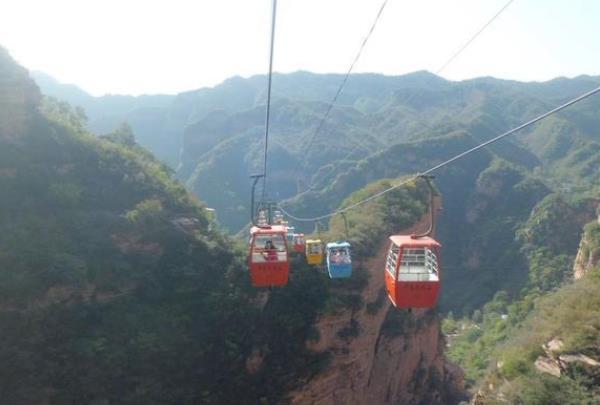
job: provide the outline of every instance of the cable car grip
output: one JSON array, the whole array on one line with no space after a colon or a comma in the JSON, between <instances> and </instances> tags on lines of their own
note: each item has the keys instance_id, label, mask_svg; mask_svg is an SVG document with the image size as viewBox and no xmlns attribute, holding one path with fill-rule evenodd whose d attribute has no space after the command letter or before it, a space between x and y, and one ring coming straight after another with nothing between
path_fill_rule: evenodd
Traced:
<instances>
[{"instance_id":1,"label":"cable car grip","mask_svg":"<svg viewBox=\"0 0 600 405\"><path fill-rule=\"evenodd\" d=\"M431 235L434 229L435 222L434 201L434 194L435 192L430 180L436 177L432 175L422 175L417 176L422 179L426 182L429 192L429 204L430 218L429 227L427 231L423 233L416 234L412 234L411 237L412 239L416 239L428 236L432 236Z\"/></svg>"}]
</instances>

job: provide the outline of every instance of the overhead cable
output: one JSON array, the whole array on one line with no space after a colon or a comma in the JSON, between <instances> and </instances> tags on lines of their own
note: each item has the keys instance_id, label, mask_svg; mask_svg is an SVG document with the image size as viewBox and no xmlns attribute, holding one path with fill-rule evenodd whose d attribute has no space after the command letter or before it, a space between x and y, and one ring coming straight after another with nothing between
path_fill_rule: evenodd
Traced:
<instances>
[{"instance_id":1,"label":"overhead cable","mask_svg":"<svg viewBox=\"0 0 600 405\"><path fill-rule=\"evenodd\" d=\"M518 126L491 139L465 151L420 173L414 175L393 186L379 192L369 197L345 207L320 216L303 218L295 216L291 214L279 206L279 208L284 214L297 221L302 222L313 222L332 217L338 214L344 213L359 206L363 205L396 189L416 179L421 176L430 174L470 154L496 142L525 128L530 126L572 105L600 92L600 86L572 99L565 103Z\"/></svg>"},{"instance_id":2,"label":"overhead cable","mask_svg":"<svg viewBox=\"0 0 600 405\"><path fill-rule=\"evenodd\" d=\"M266 108L265 127L264 159L263 168L263 181L262 200L264 203L266 196L267 185L268 143L270 120L271 93L273 64L274 46L275 32L276 16L277 0L273 0L272 7L271 35L270 42L269 67L268 73L267 94Z\"/></svg>"},{"instance_id":3,"label":"overhead cable","mask_svg":"<svg viewBox=\"0 0 600 405\"><path fill-rule=\"evenodd\" d=\"M456 59L492 24L515 0L509 0L487 21L455 52L435 71L435 75L439 75ZM323 125L329 114L334 104L342 90L348 78L349 72L344 79L333 100L330 104L318 127L316 132L313 135L306 150L311 146L314 139ZM351 156L361 147L370 152L370 149L357 142L357 146L350 150L350 152L341 159L342 161L347 159ZM407 99L402 102L405 104L412 100L416 93L413 92ZM311 191L313 187L311 186L301 194ZM361 49L364 47L364 41ZM381 8L380 15L383 8ZM374 27L370 30L372 31Z\"/></svg>"},{"instance_id":4,"label":"overhead cable","mask_svg":"<svg viewBox=\"0 0 600 405\"><path fill-rule=\"evenodd\" d=\"M344 88L350 75L359 59L381 16L388 0L384 0L380 7L375 19L368 32L364 38L354 59L350 65L332 100L330 102L315 131L312 135L306 147L304 148L306 152L310 149L315 138L319 133L330 114L333 107Z\"/></svg>"}]
</instances>

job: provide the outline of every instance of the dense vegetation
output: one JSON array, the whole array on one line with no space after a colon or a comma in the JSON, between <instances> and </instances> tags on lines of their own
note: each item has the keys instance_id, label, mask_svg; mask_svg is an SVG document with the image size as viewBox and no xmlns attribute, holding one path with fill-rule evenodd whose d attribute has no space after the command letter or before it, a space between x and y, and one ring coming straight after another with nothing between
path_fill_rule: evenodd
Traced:
<instances>
[{"instance_id":1,"label":"dense vegetation","mask_svg":"<svg viewBox=\"0 0 600 405\"><path fill-rule=\"evenodd\" d=\"M249 285L243 256L207 216L203 206L172 178L170 170L136 144L127 126L100 138L86 132L82 112L50 98L40 105L41 96L24 71L2 50L0 54L0 100L3 110L0 138L0 186L3 196L0 202L0 326L2 330L0 394L3 403L21 404L38 403L239 403L276 402L288 387L319 368L321 360L307 352L304 346L318 309L323 307L327 294L322 274L299 270L290 286L272 293L265 307L261 309L261 297ZM255 353L262 359L256 371L246 372L247 361Z\"/></svg>"},{"instance_id":2,"label":"dense vegetation","mask_svg":"<svg viewBox=\"0 0 600 405\"><path fill-rule=\"evenodd\" d=\"M0 186L4 193L0 205L0 326L2 330L0 396L8 403L271 403L280 401L285 392L311 377L327 363L327 354L317 355L306 350L307 339L318 339L313 328L315 317L324 312L337 312L370 304L361 302L360 292L365 284L366 271L360 268L361 260L374 253L385 233L409 226L426 211L427 192L423 184L413 184L398 190L350 215L349 239L355 244L356 278L333 284L321 268L309 268L300 257L294 258L290 285L270 292L258 292L249 286L242 248L221 233L201 203L172 178L172 171L136 143L134 134L127 124L98 138L86 130L86 112L54 99L42 99L23 69L17 66L3 50L0 56L0 84L6 84L0 102L10 114L3 116L0 137ZM387 179L349 196L343 204L348 204L392 184ZM345 238L339 218L334 218L324 238ZM347 337L360 332L351 329Z\"/></svg>"},{"instance_id":3,"label":"dense vegetation","mask_svg":"<svg viewBox=\"0 0 600 405\"><path fill-rule=\"evenodd\" d=\"M136 141L172 167L176 167L179 153L179 146L181 142L180 129L185 125L185 120L175 107L168 108L175 102L175 96L167 95L145 95L136 97L124 95L105 95L101 97L94 97L74 85L62 84L51 77L41 72L31 72L32 76L45 95L53 96L83 109L88 119L85 126L92 132L98 134L105 134L110 133L120 127L123 122L127 122L132 128L136 137Z\"/></svg>"},{"instance_id":4,"label":"dense vegetation","mask_svg":"<svg viewBox=\"0 0 600 405\"><path fill-rule=\"evenodd\" d=\"M275 96L273 114L269 188L277 199L290 198L286 206L297 215L308 216L325 213L338 206L353 192L376 180L414 173L436 164L524 121L595 85L599 78L583 76L572 80L558 79L544 83L522 83L485 78L459 82L449 82L425 72L398 77L374 75L353 75L338 105L323 130L306 150L327 101L340 76L299 73L274 77ZM502 289L514 298L529 280L528 259L516 235L535 205L551 192L595 197L600 192L598 174L598 100L590 99L528 130L438 172L437 183L444 200L444 211L440 218L438 236L444 246L445 282L441 305L443 312L452 311L456 316L470 315ZM172 116L186 116L181 164L177 175L211 207L215 208L226 229L237 230L247 223L250 185L248 174L260 171L264 95L263 76L248 79L234 78L213 89L203 89L178 96L172 107ZM295 224L299 229L310 232L314 224Z\"/></svg>"},{"instance_id":5,"label":"dense vegetation","mask_svg":"<svg viewBox=\"0 0 600 405\"><path fill-rule=\"evenodd\" d=\"M583 76L572 80L558 79L544 83L522 83L485 78L451 83L424 71L397 77L368 74L353 75L325 126L309 145L320 118L340 79L340 75L315 75L304 71L287 75L275 75L270 169L273 197L280 199L293 197L311 185L316 194L308 193L295 208L298 212L317 214L337 205L353 191L380 177L394 178L410 171L421 171L430 163L437 163L474 141L488 138L520 123L578 93L597 85L598 78ZM234 232L246 225L249 188L248 174L258 172L260 168L264 119L264 75L247 79L233 78L213 88L182 93L159 108L151 98L132 99L119 110L113 99L106 97L80 103L70 87L64 89L41 78L42 88L49 94L65 98L75 105L84 104L91 123L107 116L128 121L143 145L161 157L168 151L171 157L166 160L175 168L179 162L178 176L210 206L216 208L226 228ZM598 142L595 131L597 124L597 104L591 99L519 136L523 142L506 141L489 149L508 161L546 172L556 178L557 186L579 186L598 183L596 175ZM364 166L363 159L388 150L389 159L380 161L380 165L404 162L404 166L396 165L383 176L367 173L366 183L337 187L336 182L344 182L348 168ZM438 142L431 142L413 151L412 141L437 139L447 146L428 150ZM462 131L465 141L454 140L457 131ZM182 149L181 161L174 160Z\"/></svg>"},{"instance_id":6,"label":"dense vegetation","mask_svg":"<svg viewBox=\"0 0 600 405\"><path fill-rule=\"evenodd\" d=\"M525 257L527 281L520 291L498 291L492 300L466 318L454 319L452 314L444 320L443 327L451 342L449 357L460 364L466 370L469 381L473 383L485 376L490 366L498 356L501 347L514 345L514 342L506 343L514 335L531 327L526 322L540 312L541 304L558 308L554 301L562 302L570 293L561 292L555 295L556 291L570 291L574 288L584 290L598 288L598 285L584 286L580 282L578 287L562 287L572 283L574 255L580 239L583 222L590 218L597 200L581 200L569 204L558 195L549 195L536 206L530 217L517 231L517 240L520 245L521 254ZM594 241L596 225L591 224L586 226L585 238ZM572 332L564 325L560 325L567 331L561 335L565 337ZM594 302L580 303L594 309ZM588 318L584 316L579 326L583 327ZM588 250L595 250L597 245L586 245ZM580 314L574 311L573 316L577 320ZM554 336L546 336L547 340L551 340ZM552 321L549 316L546 322Z\"/></svg>"},{"instance_id":7,"label":"dense vegetation","mask_svg":"<svg viewBox=\"0 0 600 405\"><path fill-rule=\"evenodd\" d=\"M568 404L598 403L600 399L600 373L597 366L590 365L583 361L568 363L564 360L560 363L561 377L539 372L533 365L538 358L545 356L544 346L554 339L561 342L560 348L552 352L550 358L554 359L566 354L597 359L600 352L600 267L598 265L583 278L561 288L555 293L536 300L534 309L521 325L517 327L511 332L509 340L493 353L497 363L486 375L484 387L494 387L483 390L481 394L490 404L502 398L512 403L537 404L555 403Z\"/></svg>"},{"instance_id":8,"label":"dense vegetation","mask_svg":"<svg viewBox=\"0 0 600 405\"><path fill-rule=\"evenodd\" d=\"M465 368L469 382L480 381L503 353L500 347L525 328L539 327L534 319L542 308L553 306L553 296L568 307L587 305L577 292L590 293L596 286L593 275L569 288L572 264L583 225L591 219L600 195L600 141L598 137L600 102L593 97L517 135L439 171L436 184L443 198L444 210L440 218L438 236L444 247L443 290L439 308L448 316L443 328L451 337L450 356ZM396 78L377 75L353 75L329 121L307 150L311 138L325 106L341 77L300 72L275 76L269 190L293 212L303 216L322 214L381 189L386 183L373 181L415 173L438 163L598 85L600 78L584 76L573 79L557 79L543 83L521 83L484 78L452 83L424 71ZM247 225L249 185L248 175L260 171L264 117L264 76L233 78L214 88L188 92L169 99L127 99L127 108L118 107L111 98L88 100L85 113L91 117L88 128L104 120L116 128L118 121L127 120L135 130L137 139L175 167L182 146L177 176L214 209L226 229L234 231ZM290 347L279 346L284 360L268 357L264 369L298 363L298 369L271 383L271 392L257 391L254 398L272 399L306 369L306 359L317 367L324 359L314 359L302 352L302 337L312 335L310 324L318 312L376 304L359 301L366 274L359 261L354 279L338 283L334 289L322 285L323 275L295 265L294 282L315 293L310 305L287 308L302 313L279 320L272 312L273 328L291 333ZM370 254L383 236L407 225L424 211L418 186L400 190L360 210L349 212L349 237L360 257ZM172 206L154 190L120 205L116 211L126 227L151 226L156 216L172 219L172 213L191 215L187 205ZM568 380L553 381L535 375L519 363L503 376L520 388L545 386L550 393L561 387L583 401L590 398ZM97 141L143 157L146 166L161 169L152 176L164 179L169 171L136 147L126 127ZM240 271L234 255L222 285L236 304L255 298L230 275ZM83 194L69 185L58 184L45 194L76 205ZM269 353L276 339L271 335L270 344L233 343L245 353ZM265 311L273 300L288 306L287 299L304 294L293 287L274 292ZM329 223L329 238L345 238L342 219L338 216ZM75 132L84 132L81 111L74 111ZM541 335L535 344L517 353L524 358L532 357ZM514 390L511 399L527 402L543 401L533 396L518 398ZM261 317L255 309L248 309L244 321ZM309 233L314 224L295 224ZM240 369L243 355L232 363ZM51 93L60 96L64 91L57 87ZM292 329L281 326L296 320ZM49 234L47 241L61 241ZM587 234L598 236L594 227ZM539 330L550 330L540 323ZM351 328L349 336L359 331Z\"/></svg>"}]
</instances>

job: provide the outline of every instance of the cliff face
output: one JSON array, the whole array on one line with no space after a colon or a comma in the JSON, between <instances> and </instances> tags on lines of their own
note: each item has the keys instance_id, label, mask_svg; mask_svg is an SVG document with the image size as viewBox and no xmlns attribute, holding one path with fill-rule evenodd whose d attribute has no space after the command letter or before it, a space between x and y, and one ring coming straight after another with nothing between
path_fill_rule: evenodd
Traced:
<instances>
[{"instance_id":1,"label":"cliff face","mask_svg":"<svg viewBox=\"0 0 600 405\"><path fill-rule=\"evenodd\" d=\"M595 231L600 224L600 205L598 205L597 212L598 217L595 224L590 224L584 233L581 240L573 268L573 275L576 280L581 278L599 262L600 262L600 247L596 246L594 235L597 231Z\"/></svg>"},{"instance_id":2,"label":"cliff face","mask_svg":"<svg viewBox=\"0 0 600 405\"><path fill-rule=\"evenodd\" d=\"M470 403L474 405L507 404L600 404L600 330L595 326L600 318L600 279L597 268L590 270L588 274L583 274L582 279L566 284L536 300L535 307L524 322L511 330L507 341L497 347L485 376L479 383L479 389ZM600 231L600 224L595 222L587 225L583 240L594 241L596 250L600 246L597 242Z\"/></svg>"},{"instance_id":3,"label":"cliff face","mask_svg":"<svg viewBox=\"0 0 600 405\"><path fill-rule=\"evenodd\" d=\"M375 256L360 264L369 274L368 284L361 294L366 304L359 310L324 316L317 321L316 327L321 335L317 342L307 342L308 347L315 352L329 352L330 362L326 369L311 379L301 388L291 393L289 397L291 404L400 404L423 403L458 403L464 396L462 371L445 360L443 354L445 343L440 330L440 320L433 310L414 310L412 314L392 307L385 292L383 271L387 250L387 240ZM425 218L414 227L425 228L427 219Z\"/></svg>"},{"instance_id":4,"label":"cliff face","mask_svg":"<svg viewBox=\"0 0 600 405\"><path fill-rule=\"evenodd\" d=\"M585 233L581 240L579 249L574 263L573 270L573 275L575 280L582 278L600 259L597 254L583 254L588 248L589 242L586 238Z\"/></svg>"}]
</instances>

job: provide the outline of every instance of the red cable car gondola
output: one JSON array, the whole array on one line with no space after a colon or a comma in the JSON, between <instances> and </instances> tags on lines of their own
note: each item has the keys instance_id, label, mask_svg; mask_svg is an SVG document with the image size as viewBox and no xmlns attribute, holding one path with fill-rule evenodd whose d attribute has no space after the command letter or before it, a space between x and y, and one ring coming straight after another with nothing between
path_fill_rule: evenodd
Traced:
<instances>
[{"instance_id":1,"label":"red cable car gondola","mask_svg":"<svg viewBox=\"0 0 600 405\"><path fill-rule=\"evenodd\" d=\"M437 241L430 237L415 237L408 235L394 235L390 238L390 244L385 267L385 282L388 295L394 306L401 308L430 308L435 306L439 295L440 281L439 250L441 246Z\"/></svg>"},{"instance_id":2,"label":"red cable car gondola","mask_svg":"<svg viewBox=\"0 0 600 405\"><path fill-rule=\"evenodd\" d=\"M298 234L294 234L293 239L293 248L296 253L303 253L305 250L305 241L303 232Z\"/></svg>"},{"instance_id":3,"label":"red cable car gondola","mask_svg":"<svg viewBox=\"0 0 600 405\"><path fill-rule=\"evenodd\" d=\"M252 284L256 287L265 287L282 286L287 284L289 276L289 262L286 235L287 232L285 226L279 225L252 227L250 233L251 233L249 263Z\"/></svg>"},{"instance_id":4,"label":"red cable car gondola","mask_svg":"<svg viewBox=\"0 0 600 405\"><path fill-rule=\"evenodd\" d=\"M439 252L441 245L429 235L433 234L435 218L434 189L430 182L432 176L422 175L421 178L425 180L429 190L429 199L430 223L427 231L417 235L390 235L390 243L384 271L386 288L389 297L394 306L401 308L430 308L436 306L440 288L440 273Z\"/></svg>"}]
</instances>

